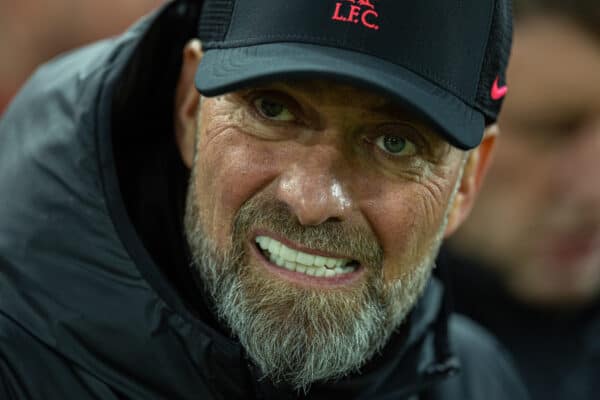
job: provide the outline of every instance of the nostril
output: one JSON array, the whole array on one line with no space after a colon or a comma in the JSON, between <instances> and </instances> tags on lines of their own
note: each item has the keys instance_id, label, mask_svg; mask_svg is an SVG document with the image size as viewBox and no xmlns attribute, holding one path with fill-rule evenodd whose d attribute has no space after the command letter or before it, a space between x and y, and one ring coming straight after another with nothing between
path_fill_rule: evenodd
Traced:
<instances>
[{"instance_id":1,"label":"nostril","mask_svg":"<svg viewBox=\"0 0 600 400\"><path fill-rule=\"evenodd\" d=\"M338 217L330 217L323 223L338 223L342 222L342 218Z\"/></svg>"}]
</instances>

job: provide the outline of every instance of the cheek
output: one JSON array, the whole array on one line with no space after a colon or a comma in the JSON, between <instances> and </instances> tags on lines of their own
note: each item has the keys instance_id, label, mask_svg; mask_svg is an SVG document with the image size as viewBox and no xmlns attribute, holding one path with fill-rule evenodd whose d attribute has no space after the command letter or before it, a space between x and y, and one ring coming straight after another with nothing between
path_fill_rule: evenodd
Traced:
<instances>
[{"instance_id":1,"label":"cheek","mask_svg":"<svg viewBox=\"0 0 600 400\"><path fill-rule=\"evenodd\" d=\"M441 228L453 185L438 185L409 182L401 185L394 190L390 190L386 193L380 192L378 199L368 203L363 210L377 236L384 251L384 274L386 280L398 279L407 273L409 268L414 268L426 257L430 255L432 246Z\"/></svg>"},{"instance_id":2,"label":"cheek","mask_svg":"<svg viewBox=\"0 0 600 400\"><path fill-rule=\"evenodd\" d=\"M253 143L245 134L230 128L205 143L201 141L199 145L196 177L197 191L202 219L208 234L221 245L230 244L233 221L237 212L244 203L264 188L276 175L276 167L273 162L273 154L266 149Z\"/></svg>"}]
</instances>

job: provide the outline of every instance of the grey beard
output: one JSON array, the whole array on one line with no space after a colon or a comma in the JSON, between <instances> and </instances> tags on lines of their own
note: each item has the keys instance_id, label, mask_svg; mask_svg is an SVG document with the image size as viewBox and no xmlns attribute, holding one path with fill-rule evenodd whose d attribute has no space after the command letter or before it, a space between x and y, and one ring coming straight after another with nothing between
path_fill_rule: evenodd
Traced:
<instances>
[{"instance_id":1,"label":"grey beard","mask_svg":"<svg viewBox=\"0 0 600 400\"><path fill-rule=\"evenodd\" d=\"M429 254L419 265L408 268L409 272L391 284L384 283L382 263L383 259L382 250L373 246L374 241L367 238L361 241L355 238L365 237L359 232L336 232L334 227L290 227L292 223L283 208L251 200L240 209L237 216L230 248L220 252L203 232L195 196L195 184L190 184L185 219L186 233L195 266L214 303L218 318L228 326L241 343L250 358L261 370L263 374L275 383L284 382L305 393L314 382L334 380L357 371L385 345L394 331L401 324L420 296L431 274L433 259L441 243L442 228ZM262 227L266 224L275 231L304 244L341 251L347 244L338 238L343 238L368 259L372 261L372 268L366 271L366 282L359 287L330 290L321 290L296 286L271 276L269 272L243 263L247 258L244 244L248 229L257 224Z\"/></svg>"}]
</instances>

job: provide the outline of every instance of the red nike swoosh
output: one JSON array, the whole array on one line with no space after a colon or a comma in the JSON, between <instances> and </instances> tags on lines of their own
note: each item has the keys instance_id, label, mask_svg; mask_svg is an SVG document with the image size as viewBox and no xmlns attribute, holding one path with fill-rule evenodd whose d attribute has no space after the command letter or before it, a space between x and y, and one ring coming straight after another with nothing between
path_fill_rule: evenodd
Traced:
<instances>
[{"instance_id":1,"label":"red nike swoosh","mask_svg":"<svg viewBox=\"0 0 600 400\"><path fill-rule=\"evenodd\" d=\"M508 90L508 86L505 86L499 87L499 77L497 77L493 84L493 85L491 89L491 98L496 101L502 99L507 94Z\"/></svg>"}]
</instances>

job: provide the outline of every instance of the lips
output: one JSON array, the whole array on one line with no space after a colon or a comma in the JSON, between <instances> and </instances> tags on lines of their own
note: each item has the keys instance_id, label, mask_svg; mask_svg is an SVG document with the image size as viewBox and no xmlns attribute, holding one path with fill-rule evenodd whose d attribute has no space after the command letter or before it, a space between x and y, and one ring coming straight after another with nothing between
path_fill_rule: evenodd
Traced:
<instances>
[{"instance_id":1,"label":"lips","mask_svg":"<svg viewBox=\"0 0 600 400\"><path fill-rule=\"evenodd\" d=\"M255 241L259 250L272 264L277 266L282 269L310 276L330 278L331 277L338 277L350 274L356 271L359 265L356 261L344 258L328 257L309 253L293 249L278 241L268 236L257 236Z\"/></svg>"}]
</instances>

